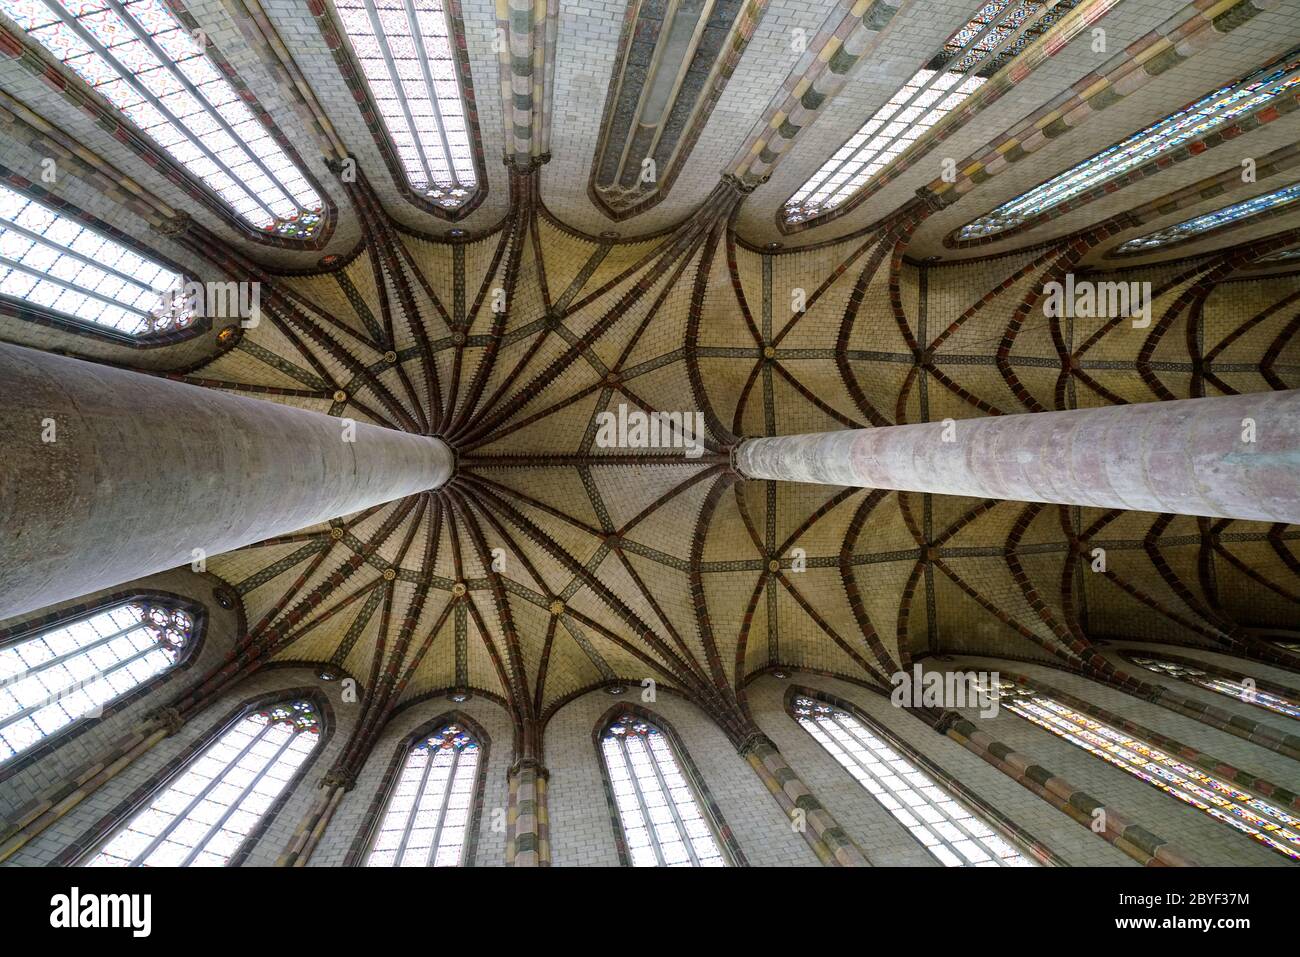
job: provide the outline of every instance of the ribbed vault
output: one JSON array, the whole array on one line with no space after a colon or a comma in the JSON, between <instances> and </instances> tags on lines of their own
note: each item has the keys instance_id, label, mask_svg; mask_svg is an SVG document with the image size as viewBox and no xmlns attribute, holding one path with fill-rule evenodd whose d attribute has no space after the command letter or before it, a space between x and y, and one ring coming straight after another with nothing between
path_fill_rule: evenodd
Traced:
<instances>
[{"instance_id":1,"label":"ribbed vault","mask_svg":"<svg viewBox=\"0 0 1300 957\"><path fill-rule=\"evenodd\" d=\"M1295 528L1268 524L740 480L727 453L743 437L1289 388L1300 385L1295 278L1243 280L1249 248L1143 270L1156 287L1152 325L1044 318L1036 293L1077 258L1081 245L1066 242L972 264L930 268L905 258L912 214L829 248L780 254L746 247L729 228L742 194L724 181L696 216L661 236L625 242L582 235L552 218L538 196L535 171L513 174L510 213L492 232L452 242L393 225L363 181L347 187L367 235L353 254L307 274L273 275L232 257L224 265L236 275L263 281L264 322L227 339L224 353L184 379L442 438L457 450L458 472L448 487L211 559L245 606L244 662L307 661L365 687L368 716L356 752L394 706L422 695L456 691L495 696L510 708L525 739L563 702L593 687L639 686L646 678L691 698L739 736L746 680L767 668L794 667L879 683L921 654L974 653L1085 666L1096 638L1130 636L1278 654L1258 639L1293 620L1300 584ZM705 453L599 447L595 414L618 407L704 413ZM182 241L209 242L196 227Z\"/></svg>"},{"instance_id":2,"label":"ribbed vault","mask_svg":"<svg viewBox=\"0 0 1300 957\"><path fill-rule=\"evenodd\" d=\"M307 662L362 686L365 714L343 763L356 763L394 708L426 694L471 693L499 699L515 717L518 753L535 755L541 726L562 703L594 687L634 688L649 679L696 702L738 741L748 730L744 686L764 669L799 668L877 684L921 655L972 654L1040 660L1106 673L1092 648L1111 637L1203 644L1300 665L1264 638L1295 627L1300 589L1300 528L1258 523L740 479L730 455L741 438L1300 388L1300 275L1260 258L1300 244L1300 212L1250 220L1241 231L1126 260L1107 256L1118 241L1275 187L1294 176L1297 96L1283 97L1241 128L1188 145L1183 156L982 249L945 243L957 228L1104 145L1282 54L1293 18L1273 0L1235 0L1213 10L1181 1L1079 4L1064 32L994 84L830 223L786 236L773 218L791 194L971 13L916 3L829 7L807 50L792 50L782 3L738 17L737 47L714 63L726 82L684 105L670 176L619 212L631 234L595 233L606 224L586 192L604 126L596 122L619 44L618 30L574 6L510 4L506 20L481 0L461 3L488 189L448 229L403 198L350 69L308 7L224 0L199 6L200 19L274 115L339 213L330 236L292 250L243 238L138 155L142 147L47 90L68 87L60 70L15 34L0 45L0 131L20 183L50 154L88 188L76 202L152 225L150 243L206 278L260 283L261 322L138 353L85 336L41 340L45 325L5 314L5 338L408 432L439 436L455 449L458 470L449 486L212 558L208 566L243 605L245 626L233 659L189 693L189 700L269 662ZM1151 321L1046 317L1042 290L1067 274L1152 283ZM597 442L597 414L619 408L703 415L705 450L606 448ZM1246 143L1259 162L1259 185L1242 183L1227 142ZM956 182L938 178L926 153L941 144L961 172ZM1113 46L1099 58L1084 18L1103 17Z\"/></svg>"}]
</instances>

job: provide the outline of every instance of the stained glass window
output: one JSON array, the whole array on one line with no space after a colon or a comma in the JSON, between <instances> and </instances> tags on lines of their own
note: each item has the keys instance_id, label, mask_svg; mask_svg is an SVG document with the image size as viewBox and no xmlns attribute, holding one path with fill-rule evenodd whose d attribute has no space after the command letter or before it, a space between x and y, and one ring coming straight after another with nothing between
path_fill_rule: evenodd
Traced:
<instances>
[{"instance_id":1,"label":"stained glass window","mask_svg":"<svg viewBox=\"0 0 1300 957\"><path fill-rule=\"evenodd\" d=\"M88 866L222 866L227 864L320 742L319 719L311 703L293 700L242 717L191 761L182 772L124 825L86 862Z\"/></svg>"},{"instance_id":2,"label":"stained glass window","mask_svg":"<svg viewBox=\"0 0 1300 957\"><path fill-rule=\"evenodd\" d=\"M105 98L177 162L222 198L243 220L262 231L300 240L313 236L322 219L322 201L295 163L289 158L205 50L205 36L187 29L162 0L0 0L0 10Z\"/></svg>"},{"instance_id":3,"label":"stained glass window","mask_svg":"<svg viewBox=\"0 0 1300 957\"><path fill-rule=\"evenodd\" d=\"M71 217L9 188L0 185L0 294L135 337L185 327L194 320L185 298L174 294L181 288L182 276L113 240Z\"/></svg>"},{"instance_id":4,"label":"stained glass window","mask_svg":"<svg viewBox=\"0 0 1300 957\"><path fill-rule=\"evenodd\" d=\"M1127 241L1118 246L1114 252L1121 253L1144 252L1194 237L1268 211L1294 205L1300 198L1300 182L1278 190L1252 198Z\"/></svg>"},{"instance_id":5,"label":"stained glass window","mask_svg":"<svg viewBox=\"0 0 1300 957\"><path fill-rule=\"evenodd\" d=\"M881 108L786 202L782 213L785 223L799 223L817 217L843 204L914 142L977 89L1073 6L1076 0L1063 0L1051 8L1041 0L992 0L981 5L976 14Z\"/></svg>"},{"instance_id":6,"label":"stained glass window","mask_svg":"<svg viewBox=\"0 0 1300 957\"><path fill-rule=\"evenodd\" d=\"M1300 860L1300 819L1280 806L1211 775L1131 735L1070 708L1033 689L1005 681L1000 685L999 705L1028 720L1131 775L1239 831L1291 859Z\"/></svg>"},{"instance_id":7,"label":"stained glass window","mask_svg":"<svg viewBox=\"0 0 1300 957\"><path fill-rule=\"evenodd\" d=\"M798 723L943 865L951 867L1035 866L1036 862L1019 851L954 796L850 712L802 695L792 701L793 714Z\"/></svg>"},{"instance_id":8,"label":"stained glass window","mask_svg":"<svg viewBox=\"0 0 1300 957\"><path fill-rule=\"evenodd\" d=\"M695 792L664 733L652 724L629 714L613 722L601 736L600 744L632 866L712 867L729 865L711 821L705 815Z\"/></svg>"},{"instance_id":9,"label":"stained glass window","mask_svg":"<svg viewBox=\"0 0 1300 957\"><path fill-rule=\"evenodd\" d=\"M477 180L469 128L452 46L453 40L444 0L335 0L335 7L412 189L449 210L465 204L475 192Z\"/></svg>"},{"instance_id":10,"label":"stained glass window","mask_svg":"<svg viewBox=\"0 0 1300 957\"><path fill-rule=\"evenodd\" d=\"M960 240L976 239L996 234L1025 222L1146 163L1191 140L1201 138L1249 113L1262 108L1300 83L1300 51L1281 59L1279 66L1260 69L1233 83L1213 91L1190 105L1100 152L961 228L957 235Z\"/></svg>"},{"instance_id":11,"label":"stained glass window","mask_svg":"<svg viewBox=\"0 0 1300 957\"><path fill-rule=\"evenodd\" d=\"M1134 654L1128 657L1133 663L1157 674L1163 674L1292 718L1300 719L1300 702L1257 688L1253 680L1244 676L1230 677L1212 674L1191 664Z\"/></svg>"},{"instance_id":12,"label":"stained glass window","mask_svg":"<svg viewBox=\"0 0 1300 957\"><path fill-rule=\"evenodd\" d=\"M480 754L479 743L459 724L449 724L416 744L407 755L366 862L369 867L400 866L406 867L455 866L462 864L469 828Z\"/></svg>"},{"instance_id":13,"label":"stained glass window","mask_svg":"<svg viewBox=\"0 0 1300 957\"><path fill-rule=\"evenodd\" d=\"M58 623L0 649L0 763L46 739L84 717L97 716L104 706L176 664L193 636L194 621L186 611L134 600L62 623Z\"/></svg>"}]
</instances>

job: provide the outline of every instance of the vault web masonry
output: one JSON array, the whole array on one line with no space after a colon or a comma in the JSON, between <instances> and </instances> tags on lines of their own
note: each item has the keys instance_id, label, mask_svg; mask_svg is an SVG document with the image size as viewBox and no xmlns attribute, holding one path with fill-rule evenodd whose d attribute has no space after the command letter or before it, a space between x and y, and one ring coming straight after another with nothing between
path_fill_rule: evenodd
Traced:
<instances>
[{"instance_id":1,"label":"vault web masonry","mask_svg":"<svg viewBox=\"0 0 1300 957\"><path fill-rule=\"evenodd\" d=\"M0 0L0 508L0 861L5 864L283 866L904 866L1289 865L1296 857L1300 607L1300 209L1292 201L1299 128L1295 17L1272 0L1020 2L690 2L629 0L612 17L562 2L165 0ZM970 675L1001 675L1005 697L890 700L899 675L955 689ZM219 285L237 308L191 307L179 291ZM1074 308L1081 288L1137 294Z\"/></svg>"}]
</instances>

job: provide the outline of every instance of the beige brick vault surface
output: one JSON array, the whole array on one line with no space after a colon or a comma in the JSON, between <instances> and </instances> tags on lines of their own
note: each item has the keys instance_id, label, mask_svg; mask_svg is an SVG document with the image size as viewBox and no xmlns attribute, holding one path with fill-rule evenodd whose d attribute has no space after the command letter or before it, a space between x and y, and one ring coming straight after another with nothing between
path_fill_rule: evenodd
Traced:
<instances>
[{"instance_id":1,"label":"beige brick vault surface","mask_svg":"<svg viewBox=\"0 0 1300 957\"><path fill-rule=\"evenodd\" d=\"M130 342L0 292L0 345L56 353L77 382L136 375L155 385L154 432L125 427L111 455L62 456L27 423L0 431L0 473L22 461L25 496L0 488L0 582L18 581L49 541L17 538L27 508L68 485L74 461L101 540L131 555L168 536L185 543L225 507L265 539L170 570L199 540L148 567L106 561L71 585L47 569L41 607L0 623L0 648L121 596L147 595L201 609L201 640L174 671L0 768L0 861L17 866L75 862L247 706L309 694L322 711L322 744L236 855L242 865L348 866L364 858L403 751L445 718L481 736L465 864L619 865L628 859L596 737L624 709L663 727L734 863L936 865L937 861L794 720L789 696L815 693L873 723L1042 862L1133 866L1163 854L1204 864L1278 866L1286 859L1011 713L890 705L890 675L912 669L1016 672L1165 737L1191 762L1262 780L1294 811L1298 744L1291 719L1131 663L1129 653L1170 654L1285 689L1300 685L1300 530L1275 501L1296 498L1300 288L1294 260L1264 258L1300 245L1300 204L1134 257L1113 255L1119 243L1293 183L1300 121L1294 89L1196 147L987 243L955 243L953 231L1203 95L1287 54L1300 40L1293 4L1238 0L1210 21L1183 0L1074 3L1033 47L926 135L843 213L792 231L778 223L783 204L976 11L974 0L755 1L700 46L716 59L682 67L659 135L674 145L672 177L645 206L615 221L592 196L593 164L619 125L618 84L645 81L644 44L627 55L629 7L620 0L450 4L458 75L472 81L472 154L482 179L465 210L431 212L397 176L391 143L329 25L330 0L193 0L183 6L328 202L328 224L310 242L251 235L197 181L150 160L145 134L54 91L51 78L81 81L0 15L0 185L33 193L196 281L258 283L260 315L204 317L189 330ZM1118 419L1112 467L1129 475L1148 447L1122 432L1144 403L1228 398L1231 415L1198 419L1212 462L1194 472L1205 501L1269 500L1195 515L1128 510L1056 485L1049 502L943 494L944 480L891 491L785 479L873 474L858 462L745 477L747 440L922 424L936 431L980 417L1107 409ZM310 439L285 443L275 467L255 464L277 433L217 412L235 398L259 404L278 430L304 409L326 444L355 424L416 456L434 436L456 461L411 466L382 498L378 467L350 514L320 516ZM1150 322L1109 315L1048 315L1044 287L1065 278L1147 284ZM134 495L169 507L165 524L115 506L114 469L132 469ZM1121 814L1129 831L1095 834L1069 804L1082 793ZM1143 480L1182 482L1177 448L1159 447ZM48 400L72 443L85 398ZM1269 482L1227 495L1226 460L1243 475L1270 466ZM662 412L656 447L616 427ZM289 530L271 523L277 509L324 519ZM1165 487L1135 503L1154 508L1189 498ZM759 183L728 175L749 161L771 169ZM1026 462L1014 429L1002 428L1008 461ZM27 408L0 388L0 423ZM1055 802L1034 787L1043 768L1061 785ZM190 411L165 403L172 386L198 398ZM60 541L87 533L71 508ZM147 418L128 403L114 412L132 427ZM1057 463L1044 454L1039 478L1053 486Z\"/></svg>"}]
</instances>

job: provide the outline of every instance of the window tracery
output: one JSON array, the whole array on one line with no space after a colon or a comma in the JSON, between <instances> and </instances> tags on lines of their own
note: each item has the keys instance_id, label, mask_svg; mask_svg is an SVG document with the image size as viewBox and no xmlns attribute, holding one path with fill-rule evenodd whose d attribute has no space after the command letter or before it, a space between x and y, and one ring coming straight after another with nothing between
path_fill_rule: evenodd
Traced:
<instances>
[{"instance_id":1,"label":"window tracery","mask_svg":"<svg viewBox=\"0 0 1300 957\"><path fill-rule=\"evenodd\" d=\"M478 187L471 127L454 50L455 41L445 0L333 0L338 16L411 188L443 209L454 210L470 202Z\"/></svg>"},{"instance_id":2,"label":"window tracery","mask_svg":"<svg viewBox=\"0 0 1300 957\"><path fill-rule=\"evenodd\" d=\"M194 618L183 609L142 601L129 601L50 626L0 649L0 763L53 736L82 718L96 715L107 705L177 664L194 635Z\"/></svg>"},{"instance_id":3,"label":"window tracery","mask_svg":"<svg viewBox=\"0 0 1300 957\"><path fill-rule=\"evenodd\" d=\"M409 750L384 812L365 864L369 867L396 866L455 866L463 864L476 780L479 773L481 749L477 740L461 724L451 723L419 741Z\"/></svg>"},{"instance_id":4,"label":"window tracery","mask_svg":"<svg viewBox=\"0 0 1300 957\"><path fill-rule=\"evenodd\" d=\"M187 300L179 294L183 281L181 274L144 256L70 216L6 186L0 185L0 294L135 337L185 328L195 319Z\"/></svg>"},{"instance_id":5,"label":"window tracery","mask_svg":"<svg viewBox=\"0 0 1300 957\"><path fill-rule=\"evenodd\" d=\"M89 858L87 866L225 866L274 804L320 742L320 721L314 706L306 700L292 700L257 710L239 719L211 743Z\"/></svg>"},{"instance_id":6,"label":"window tracery","mask_svg":"<svg viewBox=\"0 0 1300 957\"><path fill-rule=\"evenodd\" d=\"M600 737L600 748L607 770L632 866L718 867L730 864L710 820L706 817L697 794L665 734L653 724L628 713L612 721Z\"/></svg>"},{"instance_id":7,"label":"window tracery","mask_svg":"<svg viewBox=\"0 0 1300 957\"><path fill-rule=\"evenodd\" d=\"M848 711L806 696L796 696L790 704L794 719L846 770L935 858L947 867L1035 866L1036 861L1025 855L897 749Z\"/></svg>"},{"instance_id":8,"label":"window tracery","mask_svg":"<svg viewBox=\"0 0 1300 957\"><path fill-rule=\"evenodd\" d=\"M943 47L825 163L785 204L781 213L785 224L798 224L822 215L845 203L926 132L958 106L1076 4L1075 0L1065 0L1052 6L1040 0L992 0L981 5L973 17L944 43Z\"/></svg>"},{"instance_id":9,"label":"window tracery","mask_svg":"<svg viewBox=\"0 0 1300 957\"><path fill-rule=\"evenodd\" d=\"M961 228L957 234L958 240L973 240L995 235L1043 214L1192 140L1199 139L1245 115L1263 107L1300 84L1300 53L1292 53L1275 66L1259 69L1237 81L1220 88L1007 202Z\"/></svg>"},{"instance_id":10,"label":"window tracery","mask_svg":"<svg viewBox=\"0 0 1300 957\"><path fill-rule=\"evenodd\" d=\"M291 239L309 239L315 234L323 219L323 200L208 54L205 34L187 29L164 0L0 0L0 10L151 138L180 165L220 197L241 219L260 231Z\"/></svg>"},{"instance_id":11,"label":"window tracery","mask_svg":"<svg viewBox=\"0 0 1300 957\"><path fill-rule=\"evenodd\" d=\"M1267 800L1208 773L1121 730L1078 711L1032 688L1004 680L999 687L999 705L1164 793L1237 830L1288 858L1300 861L1300 818Z\"/></svg>"}]
</instances>

